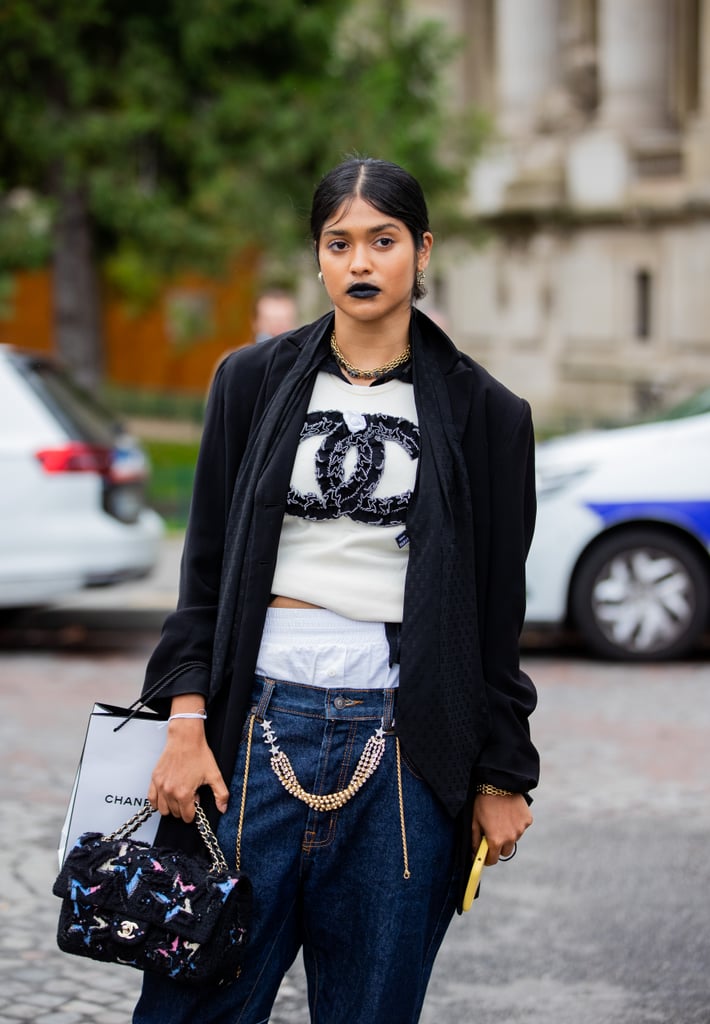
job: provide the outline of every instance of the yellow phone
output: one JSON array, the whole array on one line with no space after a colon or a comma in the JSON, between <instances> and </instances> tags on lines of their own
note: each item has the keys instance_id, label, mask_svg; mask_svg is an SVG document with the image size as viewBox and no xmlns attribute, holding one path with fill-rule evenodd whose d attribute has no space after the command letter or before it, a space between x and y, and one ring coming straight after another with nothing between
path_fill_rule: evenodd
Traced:
<instances>
[{"instance_id":1,"label":"yellow phone","mask_svg":"<svg viewBox=\"0 0 710 1024\"><path fill-rule=\"evenodd\" d=\"M476 853L474 859L468 882L466 888L463 901L463 911L469 911L473 904L480 882L482 871L485 864L488 848L487 839L483 837Z\"/></svg>"}]
</instances>

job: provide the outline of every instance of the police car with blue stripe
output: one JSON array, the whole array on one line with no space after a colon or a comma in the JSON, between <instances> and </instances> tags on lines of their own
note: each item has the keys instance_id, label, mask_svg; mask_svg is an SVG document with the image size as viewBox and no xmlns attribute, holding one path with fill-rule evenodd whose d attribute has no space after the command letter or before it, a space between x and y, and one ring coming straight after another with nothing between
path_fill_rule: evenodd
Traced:
<instances>
[{"instance_id":1,"label":"police car with blue stripe","mask_svg":"<svg viewBox=\"0 0 710 1024\"><path fill-rule=\"evenodd\" d=\"M537 447L538 524L528 562L528 604L526 624L574 628L594 653L620 660L658 660L682 656L696 648L710 620L710 393L708 389L665 415L663 420L622 428L578 434L543 442Z\"/></svg>"}]
</instances>

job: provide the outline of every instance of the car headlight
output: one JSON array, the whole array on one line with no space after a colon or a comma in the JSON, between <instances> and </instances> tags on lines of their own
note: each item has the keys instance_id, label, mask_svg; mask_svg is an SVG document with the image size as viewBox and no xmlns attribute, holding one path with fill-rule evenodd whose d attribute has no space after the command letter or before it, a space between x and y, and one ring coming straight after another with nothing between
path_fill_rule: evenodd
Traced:
<instances>
[{"instance_id":1,"label":"car headlight","mask_svg":"<svg viewBox=\"0 0 710 1024\"><path fill-rule=\"evenodd\" d=\"M538 499L547 498L557 494L573 486L587 475L591 470L592 466L576 466L572 467L550 466L538 466L536 473L536 489Z\"/></svg>"}]
</instances>

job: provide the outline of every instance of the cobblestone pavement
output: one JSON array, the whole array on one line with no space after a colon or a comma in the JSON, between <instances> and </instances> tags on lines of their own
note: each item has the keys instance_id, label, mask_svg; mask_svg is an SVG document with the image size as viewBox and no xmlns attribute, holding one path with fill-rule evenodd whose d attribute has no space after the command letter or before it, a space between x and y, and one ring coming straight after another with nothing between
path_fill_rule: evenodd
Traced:
<instances>
[{"instance_id":1,"label":"cobblestone pavement","mask_svg":"<svg viewBox=\"0 0 710 1024\"><path fill-rule=\"evenodd\" d=\"M470 914L454 920L435 969L421 1024L492 1024L501 1020L526 1024L710 1024L710 943L708 830L710 816L710 665L702 661L659 667L604 665L535 653L525 663L539 686L541 701L533 723L544 764L543 780L533 808L536 820L513 862L484 872L483 895ZM40 632L24 647L14 642L0 646L0 769L2 773L0 857L0 1022L32 1021L38 1024L128 1024L141 979L137 972L69 957L56 950L54 935L59 903L51 894L57 841L90 707L96 698L129 703L135 696L156 633L113 630L93 637L64 625L53 638ZM305 1024L303 971L296 966L283 984L271 1024Z\"/></svg>"}]
</instances>

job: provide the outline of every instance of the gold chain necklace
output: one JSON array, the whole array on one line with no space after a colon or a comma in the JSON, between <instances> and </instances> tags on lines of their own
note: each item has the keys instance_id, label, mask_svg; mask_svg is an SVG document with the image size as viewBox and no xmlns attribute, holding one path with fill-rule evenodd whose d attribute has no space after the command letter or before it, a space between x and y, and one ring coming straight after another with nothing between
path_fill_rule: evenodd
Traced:
<instances>
[{"instance_id":1,"label":"gold chain necklace","mask_svg":"<svg viewBox=\"0 0 710 1024\"><path fill-rule=\"evenodd\" d=\"M358 369L348 362L337 345L335 330L333 331L330 341L330 345L333 356L340 367L345 370L348 375L357 379L378 379L408 362L411 357L411 347L408 341L405 351L400 355L381 366L368 370Z\"/></svg>"}]
</instances>

